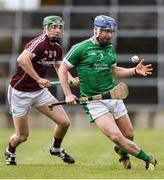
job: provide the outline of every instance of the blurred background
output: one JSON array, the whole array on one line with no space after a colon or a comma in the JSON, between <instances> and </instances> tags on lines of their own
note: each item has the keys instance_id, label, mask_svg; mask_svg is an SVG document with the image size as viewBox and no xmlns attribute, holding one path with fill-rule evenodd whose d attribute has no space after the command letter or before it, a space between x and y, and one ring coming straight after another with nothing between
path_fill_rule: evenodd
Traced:
<instances>
[{"instance_id":1,"label":"blurred background","mask_svg":"<svg viewBox=\"0 0 164 180\"><path fill-rule=\"evenodd\" d=\"M118 54L118 65L125 67L133 67L134 65L131 61L131 56L136 55L145 59L145 63L153 63L154 71L152 76L146 78L142 77L136 77L120 80L127 83L129 87L130 95L125 101L134 126L141 128L164 128L164 61L163 57L164 51L164 0L138 0L136 1L128 0L47 0L0 0L0 129L11 128L13 127L11 117L8 111L7 96L7 89L9 80L11 76L15 71L17 57L24 47L26 43L34 37L42 32L42 21L45 16L50 15L59 15L65 20L65 27L62 41L61 43L66 53L72 45L91 36L93 25L91 18L101 14L112 16L118 22L118 29L116 37L113 42ZM88 119L79 105L74 106L64 106L71 120L71 124L72 128L85 128L89 127ZM36 128L51 128L52 126L51 122L43 115L32 109L29 118L30 126ZM63 92L60 86L56 87L51 87L50 90L59 100L63 100L64 98ZM52 68L47 75L50 80L57 80L57 77ZM74 88L73 91L78 97L79 94L79 90ZM76 76L76 71L74 68L71 73Z\"/></svg>"}]
</instances>

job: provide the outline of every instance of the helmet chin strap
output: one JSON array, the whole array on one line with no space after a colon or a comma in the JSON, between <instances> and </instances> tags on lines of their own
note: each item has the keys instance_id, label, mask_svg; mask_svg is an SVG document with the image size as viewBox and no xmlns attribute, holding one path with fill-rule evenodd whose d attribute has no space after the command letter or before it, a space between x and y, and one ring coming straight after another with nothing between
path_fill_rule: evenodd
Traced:
<instances>
[{"instance_id":1,"label":"helmet chin strap","mask_svg":"<svg viewBox=\"0 0 164 180\"><path fill-rule=\"evenodd\" d=\"M100 28L96 28L96 30L94 27L94 36L97 38L99 36L100 32Z\"/></svg>"},{"instance_id":2,"label":"helmet chin strap","mask_svg":"<svg viewBox=\"0 0 164 180\"><path fill-rule=\"evenodd\" d=\"M110 42L104 41L99 38L100 37L96 37L97 41L99 42L101 46L106 46L112 44Z\"/></svg>"}]
</instances>

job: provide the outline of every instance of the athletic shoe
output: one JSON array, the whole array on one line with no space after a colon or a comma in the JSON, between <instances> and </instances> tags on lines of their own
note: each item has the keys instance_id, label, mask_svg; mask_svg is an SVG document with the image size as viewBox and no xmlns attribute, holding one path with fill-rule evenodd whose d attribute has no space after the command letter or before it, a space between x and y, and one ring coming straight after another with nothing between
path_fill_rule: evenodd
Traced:
<instances>
[{"instance_id":1,"label":"athletic shoe","mask_svg":"<svg viewBox=\"0 0 164 180\"><path fill-rule=\"evenodd\" d=\"M6 165L17 165L16 162L16 154L14 153L12 153L6 149L5 153L4 154L6 158Z\"/></svg>"},{"instance_id":2,"label":"athletic shoe","mask_svg":"<svg viewBox=\"0 0 164 180\"><path fill-rule=\"evenodd\" d=\"M152 157L151 160L149 160L145 161L146 164L145 169L150 170L155 170L155 168L158 164L157 160L156 159Z\"/></svg>"},{"instance_id":3,"label":"athletic shoe","mask_svg":"<svg viewBox=\"0 0 164 180\"><path fill-rule=\"evenodd\" d=\"M120 156L119 162L123 165L125 169L131 169L131 164L130 159L127 153L121 153L119 147L117 146L115 146L114 149L116 153Z\"/></svg>"},{"instance_id":4,"label":"athletic shoe","mask_svg":"<svg viewBox=\"0 0 164 180\"><path fill-rule=\"evenodd\" d=\"M75 163L75 161L63 148L59 148L59 150L57 150L53 147L51 147L50 150L50 154L53 155L60 157L63 161L69 164Z\"/></svg>"}]
</instances>

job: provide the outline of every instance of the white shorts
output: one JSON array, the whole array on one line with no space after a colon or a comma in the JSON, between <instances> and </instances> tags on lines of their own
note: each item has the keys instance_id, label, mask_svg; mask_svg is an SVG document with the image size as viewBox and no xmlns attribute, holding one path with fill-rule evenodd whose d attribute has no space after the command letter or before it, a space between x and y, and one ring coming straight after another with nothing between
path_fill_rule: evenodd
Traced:
<instances>
[{"instance_id":1,"label":"white shorts","mask_svg":"<svg viewBox=\"0 0 164 180\"><path fill-rule=\"evenodd\" d=\"M127 114L127 110L125 106L123 101L121 100L115 100L107 99L109 100L92 101L88 101L86 105L83 106L83 107L85 111L89 116L90 118L90 122L94 122L95 119L107 113L108 112L109 112L113 115L114 119L117 119L121 117L126 114Z\"/></svg>"},{"instance_id":2,"label":"white shorts","mask_svg":"<svg viewBox=\"0 0 164 180\"><path fill-rule=\"evenodd\" d=\"M27 92L19 91L13 88L9 85L8 90L8 100L10 108L10 112L11 112L13 116L18 117L20 117L28 113L28 112L32 105L35 105L33 106L38 107L50 102L51 101L56 98L51 94L47 88L42 89L37 91L29 92Z\"/></svg>"}]
</instances>

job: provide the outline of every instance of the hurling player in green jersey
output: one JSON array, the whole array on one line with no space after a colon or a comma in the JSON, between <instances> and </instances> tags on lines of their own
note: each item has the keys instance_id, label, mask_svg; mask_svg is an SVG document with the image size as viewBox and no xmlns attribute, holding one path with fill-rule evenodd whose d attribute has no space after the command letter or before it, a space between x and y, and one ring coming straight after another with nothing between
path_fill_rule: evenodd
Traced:
<instances>
[{"instance_id":1,"label":"hurling player in green jersey","mask_svg":"<svg viewBox=\"0 0 164 180\"><path fill-rule=\"evenodd\" d=\"M138 63L136 67L132 68L125 68L117 66L116 55L114 48L112 44L112 38L114 33L116 29L116 21L112 18L108 16L102 15L98 15L94 20L94 35L90 38L86 40L74 45L66 55L62 64L59 69L59 78L65 95L65 99L68 104L76 104L76 96L72 93L68 84L68 72L73 66L77 67L77 70L80 81L80 93L81 97L91 96L104 93L110 90L115 87L115 83L112 77L119 78L128 77L136 75L140 75L144 76L151 75L153 69L151 64L145 65L143 63L143 59ZM119 162L120 161L126 169L131 169L131 164L129 154L143 160L146 164L145 168L148 169L153 170L157 164L157 160L139 147L138 145L133 142L134 135L133 132L133 128L125 106L122 100L107 99L109 100L90 101L82 104L83 107L87 115L89 115L90 122L94 122L101 131L111 140L115 143L114 151L120 156Z\"/></svg>"}]
</instances>

